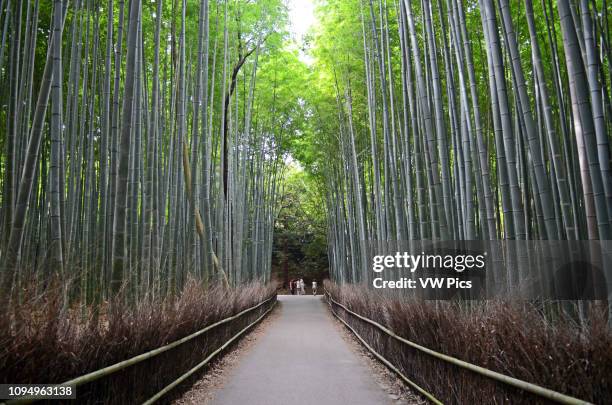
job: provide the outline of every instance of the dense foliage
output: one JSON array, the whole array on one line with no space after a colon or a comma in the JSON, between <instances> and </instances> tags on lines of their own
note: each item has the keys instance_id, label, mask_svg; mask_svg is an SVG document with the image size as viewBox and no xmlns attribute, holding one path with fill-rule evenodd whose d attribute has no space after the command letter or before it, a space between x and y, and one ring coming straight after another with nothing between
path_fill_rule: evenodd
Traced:
<instances>
[{"instance_id":1,"label":"dense foliage","mask_svg":"<svg viewBox=\"0 0 612 405\"><path fill-rule=\"evenodd\" d=\"M189 274L207 283L219 281L234 286L253 279L269 280L273 229L285 155L306 117L295 89L302 87L306 72L287 30L287 7L281 0L249 1L107 1L88 0L43 2L22 0L0 2L0 26L4 31L0 51L0 90L5 101L0 110L0 221L3 298L29 284L44 286L54 277L66 285L65 303L81 298L90 303L98 303L124 288L135 301L148 295L161 296L178 292Z\"/></svg>"},{"instance_id":2,"label":"dense foliage","mask_svg":"<svg viewBox=\"0 0 612 405\"><path fill-rule=\"evenodd\" d=\"M359 281L366 266L359 240L597 239L609 240L612 214L612 181L609 149L611 106L610 15L607 1L512 1L508 0L364 1L339 0L318 2L319 25L312 32L310 52L314 61L308 98L311 117L307 130L294 142L294 152L310 173L318 177L327 203L331 267L337 279Z\"/></svg>"},{"instance_id":3,"label":"dense foliage","mask_svg":"<svg viewBox=\"0 0 612 405\"><path fill-rule=\"evenodd\" d=\"M278 281L283 283L286 288L290 280L304 278L308 286L312 279L320 281L329 277L327 250L325 205L317 186L312 183L316 180L300 168L292 165L285 176L282 193L279 199L279 212L274 231L274 248L272 258L272 269Z\"/></svg>"}]
</instances>

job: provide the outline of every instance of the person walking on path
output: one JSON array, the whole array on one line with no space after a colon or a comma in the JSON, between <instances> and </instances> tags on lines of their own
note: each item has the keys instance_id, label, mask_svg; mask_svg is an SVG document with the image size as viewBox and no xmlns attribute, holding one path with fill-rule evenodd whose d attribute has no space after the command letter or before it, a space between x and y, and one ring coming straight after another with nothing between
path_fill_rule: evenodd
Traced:
<instances>
[{"instance_id":1,"label":"person walking on path","mask_svg":"<svg viewBox=\"0 0 612 405\"><path fill-rule=\"evenodd\" d=\"M312 283L312 290L313 296L316 296L317 294L317 284L316 280L313 280Z\"/></svg>"},{"instance_id":2,"label":"person walking on path","mask_svg":"<svg viewBox=\"0 0 612 405\"><path fill-rule=\"evenodd\" d=\"M300 285L301 295L305 295L305 284L303 279L300 279Z\"/></svg>"}]
</instances>

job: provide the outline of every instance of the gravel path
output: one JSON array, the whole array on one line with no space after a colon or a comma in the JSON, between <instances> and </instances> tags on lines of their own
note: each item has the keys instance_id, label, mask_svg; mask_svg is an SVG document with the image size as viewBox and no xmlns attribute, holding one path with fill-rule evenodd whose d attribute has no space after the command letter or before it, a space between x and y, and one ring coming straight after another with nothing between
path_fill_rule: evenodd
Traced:
<instances>
[{"instance_id":1,"label":"gravel path","mask_svg":"<svg viewBox=\"0 0 612 405\"><path fill-rule=\"evenodd\" d=\"M334 405L372 405L396 403L376 382L371 371L338 332L320 297L306 296L278 296L281 306L279 315L227 375L225 384L212 393L212 404L221 405L243 404L248 405L301 404Z\"/></svg>"}]
</instances>

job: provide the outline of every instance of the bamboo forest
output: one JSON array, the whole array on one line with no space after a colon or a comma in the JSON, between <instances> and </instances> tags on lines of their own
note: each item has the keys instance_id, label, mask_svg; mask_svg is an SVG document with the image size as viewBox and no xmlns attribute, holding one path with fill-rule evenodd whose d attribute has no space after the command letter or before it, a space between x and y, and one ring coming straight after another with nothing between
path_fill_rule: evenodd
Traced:
<instances>
[{"instance_id":1,"label":"bamboo forest","mask_svg":"<svg viewBox=\"0 0 612 405\"><path fill-rule=\"evenodd\" d=\"M207 372L206 363L267 314L288 312L300 293L321 296L333 322L350 330L402 382L402 392L415 392L406 403L607 403L612 400L612 225L612 5L603 0L0 0L0 384L62 384L76 388L77 403L169 403L178 399ZM515 246L515 253L494 255L505 270L491 267L486 277L518 290L531 280L556 285L547 294L518 299L518 293L490 298L423 296L382 281L371 261L395 243L418 243L420 254L425 242ZM598 265L590 284L591 298L559 295L564 285L554 266L539 264L527 271L520 259L545 250L556 260L578 245ZM441 355L438 359L405 346L402 339ZM280 314L265 320L260 328L272 328ZM397 267L387 281L405 276ZM0 388L0 401L19 399L8 395ZM444 356L455 359L454 367L442 363Z\"/></svg>"}]
</instances>

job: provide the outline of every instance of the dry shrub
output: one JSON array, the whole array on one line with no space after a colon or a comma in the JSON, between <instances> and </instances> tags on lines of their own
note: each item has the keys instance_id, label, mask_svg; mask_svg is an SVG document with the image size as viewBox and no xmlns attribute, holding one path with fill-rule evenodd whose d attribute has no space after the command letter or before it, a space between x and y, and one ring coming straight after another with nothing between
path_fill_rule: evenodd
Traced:
<instances>
[{"instance_id":1,"label":"dry shrub","mask_svg":"<svg viewBox=\"0 0 612 405\"><path fill-rule=\"evenodd\" d=\"M476 303L440 302L419 300L386 295L370 290L364 286L340 286L327 282L326 287L335 299L354 311L387 327L402 337L431 349L498 372L594 403L612 403L612 335L606 321L606 310L597 304L590 305L587 322L580 326L569 317L557 314L552 322L542 315L542 309L555 303L540 304L493 301ZM469 404L482 403L547 403L541 398L449 364L401 343L369 324L347 313L337 306L333 309L354 328L377 351L399 368L404 374L445 403Z\"/></svg>"},{"instance_id":2,"label":"dry shrub","mask_svg":"<svg viewBox=\"0 0 612 405\"><path fill-rule=\"evenodd\" d=\"M0 315L0 383L60 383L165 345L257 304L275 294L276 286L255 283L229 291L219 286L206 289L194 280L189 280L178 296L161 299L146 299L133 306L118 302L104 305L99 316L88 308L74 306L68 310L61 311L61 290L50 288L44 293L12 309L12 315L7 312ZM180 346L109 376L77 388L78 403L139 403L148 398L197 364L231 337L262 314L273 301L233 321L216 328Z\"/></svg>"}]
</instances>

